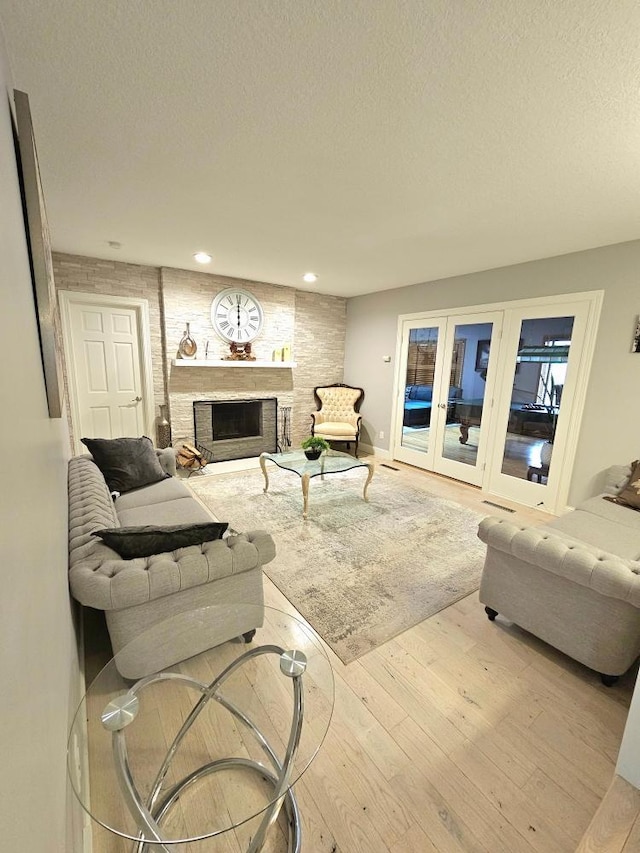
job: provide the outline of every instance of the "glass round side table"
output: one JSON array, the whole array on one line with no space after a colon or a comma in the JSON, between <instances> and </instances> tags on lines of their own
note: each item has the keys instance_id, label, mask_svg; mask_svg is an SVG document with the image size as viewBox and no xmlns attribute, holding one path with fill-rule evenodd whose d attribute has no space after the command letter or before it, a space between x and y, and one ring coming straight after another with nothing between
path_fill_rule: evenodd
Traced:
<instances>
[{"instance_id":1,"label":"glass round side table","mask_svg":"<svg viewBox=\"0 0 640 853\"><path fill-rule=\"evenodd\" d=\"M131 841L134 852L186 849L189 844L233 831L242 850L259 853L270 830L289 833L288 850L301 850L301 821L293 786L311 763L324 741L333 712L334 682L330 661L315 634L301 620L272 608L253 605L213 606L194 611L187 627L180 623L180 633L196 631L206 636L206 627L212 620L229 619L230 609L236 608L241 622L252 608L252 624L261 625L251 645L235 639L134 682L119 675L117 654L95 678L77 709L69 735L68 771L74 792L89 815L101 826ZM171 642L171 618L161 623L164 642ZM127 661L135 651L135 641L121 650Z\"/></svg>"}]
</instances>

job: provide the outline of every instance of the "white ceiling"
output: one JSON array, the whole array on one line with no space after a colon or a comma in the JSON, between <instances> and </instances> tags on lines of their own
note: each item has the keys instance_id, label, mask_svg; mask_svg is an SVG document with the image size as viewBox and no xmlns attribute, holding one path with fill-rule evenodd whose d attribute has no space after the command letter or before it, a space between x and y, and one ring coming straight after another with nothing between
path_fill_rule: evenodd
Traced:
<instances>
[{"instance_id":1,"label":"white ceiling","mask_svg":"<svg viewBox=\"0 0 640 853\"><path fill-rule=\"evenodd\" d=\"M53 242L57 250L97 257L207 271L349 296L640 238L640 4L635 0L54 0L0 0L0 12L15 84L29 93ZM214 254L212 265L199 267L191 256L200 248ZM300 276L311 269L321 276L314 286L304 285Z\"/></svg>"}]
</instances>

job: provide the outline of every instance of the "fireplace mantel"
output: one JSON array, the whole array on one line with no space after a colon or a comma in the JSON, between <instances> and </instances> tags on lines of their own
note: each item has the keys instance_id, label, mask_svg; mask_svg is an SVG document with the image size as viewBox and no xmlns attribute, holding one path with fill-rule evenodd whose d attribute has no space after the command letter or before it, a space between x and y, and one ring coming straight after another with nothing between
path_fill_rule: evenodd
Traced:
<instances>
[{"instance_id":1,"label":"fireplace mantel","mask_svg":"<svg viewBox=\"0 0 640 853\"><path fill-rule=\"evenodd\" d=\"M292 369L296 367L298 363L291 361L285 361L281 362L269 361L220 360L206 359L208 360L196 359L172 359L171 365L175 367L208 368L284 368Z\"/></svg>"}]
</instances>

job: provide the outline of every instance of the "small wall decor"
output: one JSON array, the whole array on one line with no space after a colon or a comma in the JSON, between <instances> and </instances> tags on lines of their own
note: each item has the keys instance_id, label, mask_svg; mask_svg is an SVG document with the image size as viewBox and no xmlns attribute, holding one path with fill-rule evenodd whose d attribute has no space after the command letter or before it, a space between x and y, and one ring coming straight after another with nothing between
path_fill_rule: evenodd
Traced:
<instances>
[{"instance_id":1,"label":"small wall decor","mask_svg":"<svg viewBox=\"0 0 640 853\"><path fill-rule=\"evenodd\" d=\"M640 353L640 316L638 316L636 320L635 332L632 343L631 352L634 353Z\"/></svg>"},{"instance_id":2,"label":"small wall decor","mask_svg":"<svg viewBox=\"0 0 640 853\"><path fill-rule=\"evenodd\" d=\"M197 344L190 334L190 323L187 321L185 331L179 343L178 350L178 358L190 359L195 358L197 350Z\"/></svg>"}]
</instances>

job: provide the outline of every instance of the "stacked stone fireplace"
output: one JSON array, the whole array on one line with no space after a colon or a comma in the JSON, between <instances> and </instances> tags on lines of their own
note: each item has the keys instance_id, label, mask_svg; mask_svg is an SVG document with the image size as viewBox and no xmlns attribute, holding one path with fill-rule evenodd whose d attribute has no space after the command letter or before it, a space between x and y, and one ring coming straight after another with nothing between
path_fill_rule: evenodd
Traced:
<instances>
[{"instance_id":1,"label":"stacked stone fireplace","mask_svg":"<svg viewBox=\"0 0 640 853\"><path fill-rule=\"evenodd\" d=\"M262 398L223 400L198 400L193 402L193 418L195 442L196 447L210 461L217 462L258 456L263 452L276 452L278 448L278 401L275 397Z\"/></svg>"},{"instance_id":2,"label":"stacked stone fireplace","mask_svg":"<svg viewBox=\"0 0 640 853\"><path fill-rule=\"evenodd\" d=\"M176 367L169 363L169 395L172 441L176 448L183 442L204 444L208 461L221 461L258 456L262 452L289 448L282 443L281 433L286 426L290 435L290 422L294 398L291 370L263 367L244 368L193 366L187 365ZM236 403L241 404L236 410L246 421L246 430L241 429L241 425L224 425L225 411L233 412ZM219 409L223 424L214 429L211 411L212 404L232 404L228 410ZM250 422L255 416L253 407L244 404L260 403L259 430ZM251 435L239 435L243 430Z\"/></svg>"}]
</instances>

